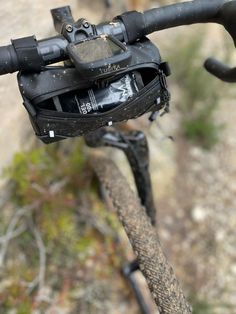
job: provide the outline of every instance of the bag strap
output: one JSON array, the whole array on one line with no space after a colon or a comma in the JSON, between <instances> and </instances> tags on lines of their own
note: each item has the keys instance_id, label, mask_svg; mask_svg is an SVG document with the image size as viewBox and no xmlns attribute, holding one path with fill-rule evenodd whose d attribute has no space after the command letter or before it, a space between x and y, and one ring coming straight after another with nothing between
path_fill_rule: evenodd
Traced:
<instances>
[{"instance_id":1,"label":"bag strap","mask_svg":"<svg viewBox=\"0 0 236 314\"><path fill-rule=\"evenodd\" d=\"M33 36L29 36L31 37L19 38L21 39L12 40L12 44L16 52L19 64L21 69L25 71L36 72L40 72L42 69L43 64L43 60L38 50L38 45L35 37ZM27 54L27 58L25 57Z\"/></svg>"}]
</instances>

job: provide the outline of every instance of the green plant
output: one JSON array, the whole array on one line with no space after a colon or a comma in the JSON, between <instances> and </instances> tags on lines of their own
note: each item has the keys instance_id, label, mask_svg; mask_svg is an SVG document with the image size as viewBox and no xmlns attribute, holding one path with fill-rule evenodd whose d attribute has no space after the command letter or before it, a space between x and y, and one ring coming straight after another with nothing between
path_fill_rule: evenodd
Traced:
<instances>
[{"instance_id":1,"label":"green plant","mask_svg":"<svg viewBox=\"0 0 236 314\"><path fill-rule=\"evenodd\" d=\"M204 45L205 37L201 31L197 32L195 30L195 33L180 39L179 36L176 40L178 44L174 54L170 52L169 57L173 72L173 79L180 90L180 99L178 102L178 107L181 113L182 119L182 130L184 135L193 142L207 149L209 149L217 143L222 126L215 122L215 115L221 96L220 90L217 80L209 75L202 67L202 61L204 58L202 54L202 48ZM176 55L176 50L179 52Z\"/></svg>"},{"instance_id":2,"label":"green plant","mask_svg":"<svg viewBox=\"0 0 236 314\"><path fill-rule=\"evenodd\" d=\"M188 139L195 143L196 143L207 149L209 149L215 145L218 141L223 125L219 125L215 123L214 119L215 105L211 105L213 106L208 106L204 108L194 116L190 118L184 118L182 124L183 122L183 127L184 133Z\"/></svg>"},{"instance_id":3,"label":"green plant","mask_svg":"<svg viewBox=\"0 0 236 314\"><path fill-rule=\"evenodd\" d=\"M205 301L201 300L196 300L192 303L193 305L193 314L212 314L214 313L213 309L211 305Z\"/></svg>"},{"instance_id":4,"label":"green plant","mask_svg":"<svg viewBox=\"0 0 236 314\"><path fill-rule=\"evenodd\" d=\"M5 214L1 216L1 235L5 233L12 219L26 206L33 205L26 213L22 215L15 226L15 230L23 229L21 233L9 243L4 265L4 273L0 273L0 279L7 282L8 286L2 290L0 284L0 303L5 313L16 308L19 314L26 314L31 313L33 308L46 312L47 305L43 302L36 303L39 283L33 284L42 269L39 245L35 236L35 231L40 236L42 244L45 248L46 256L45 270L43 276L43 284L51 288L50 298L57 300L58 295L67 302L72 302L74 294L80 289L81 281L86 283L90 281L113 279L113 267L119 267L125 254L119 246L117 239L120 225L115 214L106 210L103 203L98 197L98 186L89 165L86 150L83 142L78 140L49 146L36 146L25 152L16 154L11 166L5 170L5 176L8 180L11 193L11 204L7 205L6 209L1 209ZM78 272L82 273L83 278L80 282L76 276Z\"/></svg>"}]
</instances>

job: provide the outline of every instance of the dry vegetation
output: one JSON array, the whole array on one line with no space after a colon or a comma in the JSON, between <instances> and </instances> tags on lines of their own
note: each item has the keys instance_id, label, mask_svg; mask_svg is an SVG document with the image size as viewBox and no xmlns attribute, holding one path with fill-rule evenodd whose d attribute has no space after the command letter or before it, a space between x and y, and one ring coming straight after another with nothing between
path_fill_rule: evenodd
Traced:
<instances>
[{"instance_id":1,"label":"dry vegetation","mask_svg":"<svg viewBox=\"0 0 236 314\"><path fill-rule=\"evenodd\" d=\"M0 314L19 314L60 313L65 314L110 313L138 313L138 309L128 285L120 273L120 268L132 256L123 235L120 225L114 213L107 211L99 196L99 188L87 161L89 153L82 141L75 140L46 147L39 144L33 146L25 153L18 153L3 175L8 181L8 187L1 193L0 244ZM230 99L236 95L233 89L224 89L199 68L203 58L201 49L205 34L200 32L194 37L194 32L188 37L183 33L187 41L177 38L174 46L178 46L178 53L171 54L169 48L161 53L173 64L172 92L178 97L173 97L173 112L169 117L165 117L149 134L153 163L164 170L158 169L153 174L160 186L153 188L161 193L157 195L159 224L160 232L167 254L173 263L194 305L194 314L236 314L235 293L236 272L235 264L236 254L234 246L236 220L235 209L236 155L234 102ZM97 8L98 4L90 1L83 2L80 7L83 13L87 12L86 3ZM134 1L131 6L144 6L148 4ZM124 8L123 3L118 2L117 12ZM176 142L169 142L167 135L174 136ZM161 47L165 37L158 37Z\"/></svg>"}]
</instances>

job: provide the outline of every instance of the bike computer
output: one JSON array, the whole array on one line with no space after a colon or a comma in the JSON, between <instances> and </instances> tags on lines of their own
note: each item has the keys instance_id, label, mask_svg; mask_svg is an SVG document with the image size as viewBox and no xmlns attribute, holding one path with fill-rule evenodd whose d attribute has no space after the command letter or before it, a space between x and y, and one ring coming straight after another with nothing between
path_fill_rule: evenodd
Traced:
<instances>
[{"instance_id":1,"label":"bike computer","mask_svg":"<svg viewBox=\"0 0 236 314\"><path fill-rule=\"evenodd\" d=\"M69 56L79 73L84 77L89 80L95 80L101 76L112 73L126 67L130 64L131 58L131 52L125 45L115 38L111 36L105 35L101 35L95 37L87 38L84 40L74 43L69 44L67 48Z\"/></svg>"}]
</instances>

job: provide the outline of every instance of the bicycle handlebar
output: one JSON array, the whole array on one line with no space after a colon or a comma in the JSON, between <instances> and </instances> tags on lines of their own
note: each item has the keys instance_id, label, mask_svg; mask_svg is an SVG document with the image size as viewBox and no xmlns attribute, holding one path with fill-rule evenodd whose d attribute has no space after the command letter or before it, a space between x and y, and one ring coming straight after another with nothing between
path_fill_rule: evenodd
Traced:
<instances>
[{"instance_id":1,"label":"bicycle handlebar","mask_svg":"<svg viewBox=\"0 0 236 314\"><path fill-rule=\"evenodd\" d=\"M218 23L217 16L220 10L227 1L228 0L213 0L209 1L203 0L196 0L189 2L185 2L174 4L160 8L147 11L144 13L146 28L146 35L152 33L152 32L174 27L178 26L194 24L199 23L205 23L214 22Z\"/></svg>"},{"instance_id":2,"label":"bicycle handlebar","mask_svg":"<svg viewBox=\"0 0 236 314\"><path fill-rule=\"evenodd\" d=\"M235 68L231 68L223 63L213 58L210 58L206 60L204 64L205 69L211 74L215 76L223 81L230 83L232 83L236 82L236 66Z\"/></svg>"},{"instance_id":3,"label":"bicycle handlebar","mask_svg":"<svg viewBox=\"0 0 236 314\"><path fill-rule=\"evenodd\" d=\"M222 24L232 37L236 45L236 0L213 0L209 1L201 0L193 0L193 1L174 4L155 9L149 10L143 13L133 11L122 14L112 21L114 22L102 23L97 26L93 25L93 29L96 35L105 33L114 36L118 39L127 43L131 43L144 36L156 31L183 25L212 22ZM13 40L13 45L0 47L0 75L11 73L21 70L29 70L30 66L33 71L39 70L47 65L68 59L67 52L68 38L61 35L55 37L39 41L31 38L32 46L32 50L34 47L34 57L32 61L28 55L20 55L15 46ZM67 24L75 24L69 7L63 7L51 11L53 18L55 27L58 32L62 32L62 28ZM38 68L34 67L36 53L38 54L37 58ZM78 34L77 41L83 38L84 34ZM30 60L29 65L25 64L28 59ZM218 63L215 63L214 67L218 68Z\"/></svg>"},{"instance_id":4,"label":"bicycle handlebar","mask_svg":"<svg viewBox=\"0 0 236 314\"><path fill-rule=\"evenodd\" d=\"M2 75L15 72L19 70L17 56L15 51L12 45L8 45L10 46L6 46L0 47L0 75Z\"/></svg>"},{"instance_id":5,"label":"bicycle handlebar","mask_svg":"<svg viewBox=\"0 0 236 314\"><path fill-rule=\"evenodd\" d=\"M38 54L41 60L41 64L44 66L64 60L67 58L67 54L66 49L69 42L62 36L56 36L54 37L38 41L35 40L35 44L37 45ZM22 66L21 65L16 51L13 45L9 45L7 46L0 47L0 75L8 74L9 73L13 73L22 70ZM33 65L31 70L34 70ZM26 59L29 56L25 56Z\"/></svg>"}]
</instances>

